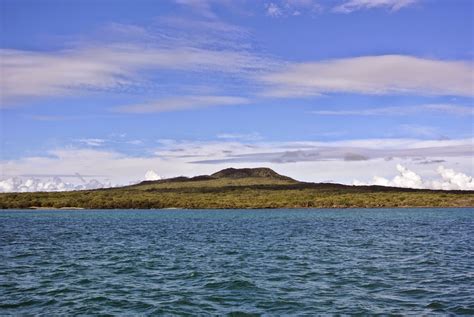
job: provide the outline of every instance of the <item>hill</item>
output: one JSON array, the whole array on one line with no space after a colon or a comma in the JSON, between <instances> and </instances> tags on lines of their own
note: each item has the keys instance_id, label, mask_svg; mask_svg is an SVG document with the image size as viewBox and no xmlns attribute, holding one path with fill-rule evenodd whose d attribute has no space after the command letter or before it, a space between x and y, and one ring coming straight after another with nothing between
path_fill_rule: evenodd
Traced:
<instances>
[{"instance_id":1,"label":"hill","mask_svg":"<svg viewBox=\"0 0 474 317\"><path fill-rule=\"evenodd\" d=\"M289 177L281 175L268 168L246 168L242 169L228 168L210 175L203 175L190 178L186 177L179 177L155 181L146 181L130 186L93 190L66 192L0 193L0 208L64 208L69 207L99 209L130 208L277 208L334 208L365 207L369 208L382 207L474 207L474 191L442 191L410 189L376 186L354 186L326 183L312 183L300 182Z\"/></svg>"},{"instance_id":2,"label":"hill","mask_svg":"<svg viewBox=\"0 0 474 317\"><path fill-rule=\"evenodd\" d=\"M219 178L267 178L283 180L294 181L294 180L286 176L281 175L269 168L243 168L239 169L231 168L226 169L222 170L211 175L212 177Z\"/></svg>"}]
</instances>

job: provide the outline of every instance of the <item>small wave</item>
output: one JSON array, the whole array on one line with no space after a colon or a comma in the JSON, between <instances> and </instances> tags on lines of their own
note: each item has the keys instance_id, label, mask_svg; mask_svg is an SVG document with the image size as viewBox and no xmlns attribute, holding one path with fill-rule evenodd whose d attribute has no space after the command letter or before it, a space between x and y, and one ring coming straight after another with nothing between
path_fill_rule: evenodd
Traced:
<instances>
[{"instance_id":1,"label":"small wave","mask_svg":"<svg viewBox=\"0 0 474 317\"><path fill-rule=\"evenodd\" d=\"M235 290L248 290L257 289L257 286L251 282L244 280L233 280L231 281L217 282L209 283L205 284L205 288L212 289L216 289Z\"/></svg>"}]
</instances>

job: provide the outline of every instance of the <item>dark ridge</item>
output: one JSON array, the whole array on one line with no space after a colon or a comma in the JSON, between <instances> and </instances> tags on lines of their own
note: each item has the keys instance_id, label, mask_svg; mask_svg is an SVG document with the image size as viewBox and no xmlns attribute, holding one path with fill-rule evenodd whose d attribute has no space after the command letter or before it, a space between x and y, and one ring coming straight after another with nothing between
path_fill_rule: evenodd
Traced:
<instances>
[{"instance_id":1,"label":"dark ridge","mask_svg":"<svg viewBox=\"0 0 474 317\"><path fill-rule=\"evenodd\" d=\"M156 181L154 182L156 183L160 183L179 182L200 181L212 180L216 178L206 175L198 175L200 176L190 177L185 177L183 176L172 178Z\"/></svg>"},{"instance_id":2,"label":"dark ridge","mask_svg":"<svg viewBox=\"0 0 474 317\"><path fill-rule=\"evenodd\" d=\"M159 180L149 181L143 181L137 184L131 186L147 185L152 184L159 184L166 183L179 182L200 181L213 180L217 178L207 175L198 175L200 176L191 177L191 178L183 176L176 177Z\"/></svg>"},{"instance_id":3,"label":"dark ridge","mask_svg":"<svg viewBox=\"0 0 474 317\"><path fill-rule=\"evenodd\" d=\"M174 182L184 182L189 180L189 178L188 177L181 176L172 178L157 180L147 181L143 181L134 185L132 185L133 187L136 186L143 185L156 184ZM125 187L127 187L126 185Z\"/></svg>"},{"instance_id":4,"label":"dark ridge","mask_svg":"<svg viewBox=\"0 0 474 317\"><path fill-rule=\"evenodd\" d=\"M204 185L198 188L192 187L166 188L152 188L144 190L147 192L163 193L167 192L184 193L194 193L198 192L203 193L225 193L237 191L241 191L242 188L254 190L266 190L277 191L313 189L318 191L320 193L336 192L343 193L381 193L385 192L402 193L430 193L434 192L443 193L447 191L439 190L419 189L407 188L389 187L373 185L369 186L362 186L346 185L334 183L318 183L296 182L292 184L255 184L242 186L228 185L217 187L207 187ZM454 190L449 193L458 194L464 194L468 192L474 193L473 191L468 191Z\"/></svg>"},{"instance_id":5,"label":"dark ridge","mask_svg":"<svg viewBox=\"0 0 474 317\"><path fill-rule=\"evenodd\" d=\"M217 178L246 178L251 177L266 178L270 178L284 180L289 180L294 181L292 178L285 176L279 174L269 168L265 168L241 168L240 169L234 168L228 168L215 173L210 176Z\"/></svg>"},{"instance_id":6,"label":"dark ridge","mask_svg":"<svg viewBox=\"0 0 474 317\"><path fill-rule=\"evenodd\" d=\"M174 182L204 181L209 180L221 179L226 178L234 179L243 178L267 178L283 180L292 181L296 181L289 177L281 175L269 168L228 168L217 172L211 175L201 175L193 177L188 177L182 176L171 178L153 181L143 181L133 186L154 184L158 184Z\"/></svg>"},{"instance_id":7,"label":"dark ridge","mask_svg":"<svg viewBox=\"0 0 474 317\"><path fill-rule=\"evenodd\" d=\"M196 176L189 179L191 181L200 181L213 180L217 178L207 175L198 175L200 176Z\"/></svg>"}]
</instances>

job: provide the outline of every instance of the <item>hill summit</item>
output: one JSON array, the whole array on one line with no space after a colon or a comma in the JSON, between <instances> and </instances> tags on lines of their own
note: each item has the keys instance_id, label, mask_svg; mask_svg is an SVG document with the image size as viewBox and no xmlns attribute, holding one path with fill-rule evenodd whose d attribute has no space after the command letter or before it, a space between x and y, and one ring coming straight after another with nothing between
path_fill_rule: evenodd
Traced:
<instances>
[{"instance_id":1,"label":"hill summit","mask_svg":"<svg viewBox=\"0 0 474 317\"><path fill-rule=\"evenodd\" d=\"M279 174L269 168L228 168L210 175L202 175L189 178L184 176L158 180L149 180L133 185L103 189L63 192L44 192L0 194L0 209L9 208L17 209L26 208L57 208L122 209L178 208L211 209L230 208L234 209L257 208L339 208L356 207L360 208L427 207L474 207L474 191L439 191L378 186L352 186L337 184L300 182Z\"/></svg>"},{"instance_id":2,"label":"hill summit","mask_svg":"<svg viewBox=\"0 0 474 317\"><path fill-rule=\"evenodd\" d=\"M269 178L285 180L294 180L289 177L281 175L269 168L262 167L260 168L230 168L224 169L215 173L211 175L211 177L218 178Z\"/></svg>"}]
</instances>

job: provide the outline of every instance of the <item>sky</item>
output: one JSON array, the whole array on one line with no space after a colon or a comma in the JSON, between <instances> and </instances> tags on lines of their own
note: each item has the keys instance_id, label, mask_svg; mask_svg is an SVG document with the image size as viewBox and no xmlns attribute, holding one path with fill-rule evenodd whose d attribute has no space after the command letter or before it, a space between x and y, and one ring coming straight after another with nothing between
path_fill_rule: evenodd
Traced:
<instances>
[{"instance_id":1,"label":"sky","mask_svg":"<svg viewBox=\"0 0 474 317\"><path fill-rule=\"evenodd\" d=\"M115 0L0 0L0 191L60 190L125 185L147 179L209 174L227 167L269 167L282 174L304 181L446 189L474 189L473 99L474 91L474 2L467 0L184 0Z\"/></svg>"}]
</instances>

